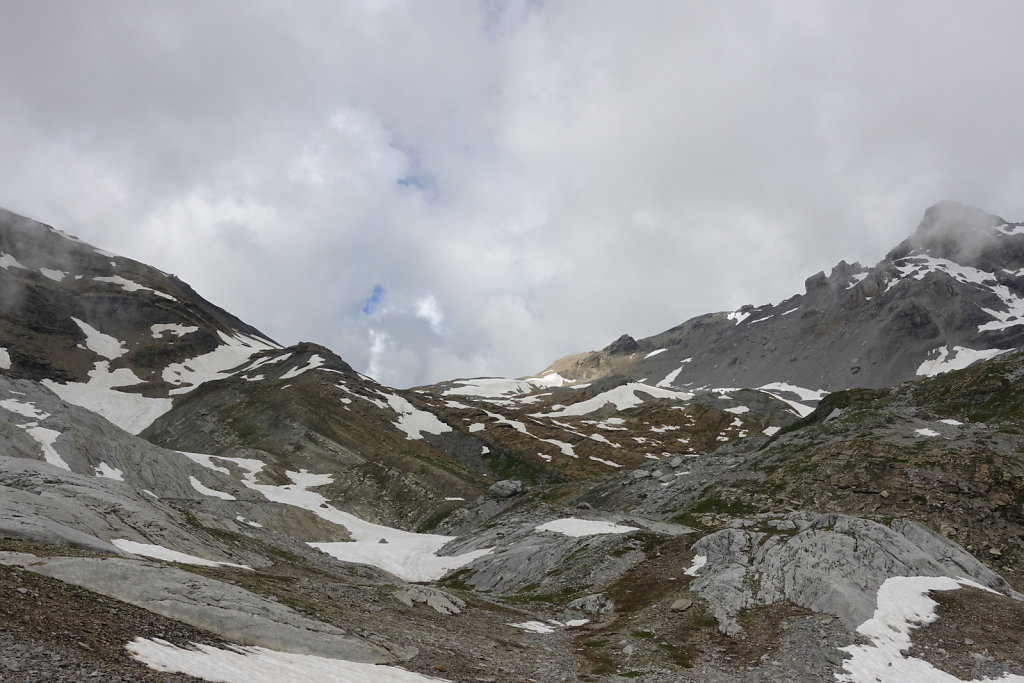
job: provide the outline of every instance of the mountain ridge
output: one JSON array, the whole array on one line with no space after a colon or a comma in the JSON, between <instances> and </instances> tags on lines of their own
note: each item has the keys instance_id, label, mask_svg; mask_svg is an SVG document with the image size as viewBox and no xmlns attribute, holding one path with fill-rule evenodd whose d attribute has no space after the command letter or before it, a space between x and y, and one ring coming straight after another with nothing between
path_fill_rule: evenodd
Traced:
<instances>
[{"instance_id":1,"label":"mountain ridge","mask_svg":"<svg viewBox=\"0 0 1024 683\"><path fill-rule=\"evenodd\" d=\"M307 341L285 348L164 273L110 254L28 219L0 213L0 522L0 675L15 681L150 679L152 669L249 682L280 660L310 680L787 681L965 680L1024 675L1024 549L1024 404L1024 351L1017 350L1024 227L948 202L929 209L917 231L871 269L845 263L807 279L805 292L779 304L701 316L645 340L623 336L585 362L522 379L462 378L402 391L379 385L326 347ZM119 609L131 619L95 631ZM860 371L850 372L848 348L858 348ZM58 599L73 607L71 617L52 607Z\"/></svg>"}]
</instances>

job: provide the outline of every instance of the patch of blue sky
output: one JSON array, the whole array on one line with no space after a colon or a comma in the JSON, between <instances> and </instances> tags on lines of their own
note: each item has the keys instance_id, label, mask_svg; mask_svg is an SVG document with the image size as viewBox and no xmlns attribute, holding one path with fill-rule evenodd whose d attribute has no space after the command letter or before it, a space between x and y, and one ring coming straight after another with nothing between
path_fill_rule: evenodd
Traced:
<instances>
[{"instance_id":1,"label":"patch of blue sky","mask_svg":"<svg viewBox=\"0 0 1024 683\"><path fill-rule=\"evenodd\" d=\"M365 299L361 310L362 310L363 314L368 316L373 314L378 308L385 294L385 290L383 286L378 284L373 287L373 289L369 298Z\"/></svg>"}]
</instances>

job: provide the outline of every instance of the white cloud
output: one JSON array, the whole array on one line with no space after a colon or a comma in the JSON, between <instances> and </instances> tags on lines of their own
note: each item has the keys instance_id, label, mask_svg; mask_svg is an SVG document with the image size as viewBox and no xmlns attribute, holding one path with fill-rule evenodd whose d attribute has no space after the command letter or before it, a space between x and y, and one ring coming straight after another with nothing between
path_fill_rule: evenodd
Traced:
<instances>
[{"instance_id":1,"label":"white cloud","mask_svg":"<svg viewBox=\"0 0 1024 683\"><path fill-rule=\"evenodd\" d=\"M355 366L398 385L418 384L456 374L530 374L565 353L603 346L621 333L652 334L699 313L783 298L801 288L804 277L841 259L873 261L913 230L924 207L942 198L958 199L1010 218L1023 218L1019 88L1024 72L1014 31L1024 18L1020 3L826 3L795 1L731 3L562 1L557 3L308 2L293 7L259 0L151 4L117 0L95 5L57 1L9 4L0 10L0 143L9 162L0 169L0 204L181 276L205 295L286 344L305 338L329 344ZM375 314L364 315L362 305L377 284L388 293Z\"/></svg>"}]
</instances>

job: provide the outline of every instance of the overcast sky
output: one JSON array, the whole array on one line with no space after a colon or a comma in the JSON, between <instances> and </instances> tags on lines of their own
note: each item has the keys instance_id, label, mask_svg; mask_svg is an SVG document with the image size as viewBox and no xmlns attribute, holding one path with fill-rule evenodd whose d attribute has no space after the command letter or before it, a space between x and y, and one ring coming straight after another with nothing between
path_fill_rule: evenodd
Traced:
<instances>
[{"instance_id":1,"label":"overcast sky","mask_svg":"<svg viewBox=\"0 0 1024 683\"><path fill-rule=\"evenodd\" d=\"M802 290L804 278L843 259L873 264L913 230L926 206L949 197L1015 220L1024 218L1024 2L653 1L257 0L0 1L0 205L54 225L95 244L175 273L203 294L286 345L308 339L331 347L358 369L400 388L459 376L531 374L564 354L602 347L623 333L647 337L697 314L780 300Z\"/></svg>"}]
</instances>

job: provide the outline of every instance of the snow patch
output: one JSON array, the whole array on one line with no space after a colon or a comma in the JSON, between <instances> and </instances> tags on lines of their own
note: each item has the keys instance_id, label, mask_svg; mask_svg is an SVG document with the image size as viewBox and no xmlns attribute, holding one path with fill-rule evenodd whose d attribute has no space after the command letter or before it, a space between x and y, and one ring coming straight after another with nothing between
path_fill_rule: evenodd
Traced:
<instances>
[{"instance_id":1,"label":"snow patch","mask_svg":"<svg viewBox=\"0 0 1024 683\"><path fill-rule=\"evenodd\" d=\"M775 435L780 431L781 427L774 426L770 426L764 429L762 433L770 437Z\"/></svg>"},{"instance_id":2,"label":"snow patch","mask_svg":"<svg viewBox=\"0 0 1024 683\"><path fill-rule=\"evenodd\" d=\"M281 348L266 340L240 333L230 336L219 330L218 335L224 343L210 352L179 363L173 363L163 370L162 377L165 381L178 387L168 393L173 394L182 394L191 391L203 383L229 377L232 373L227 371L242 364L257 352L270 349Z\"/></svg>"},{"instance_id":3,"label":"snow patch","mask_svg":"<svg viewBox=\"0 0 1024 683\"><path fill-rule=\"evenodd\" d=\"M245 472L242 482L246 487L259 492L270 501L305 509L325 520L346 528L354 540L347 542L310 542L309 545L343 561L376 566L408 582L424 582L438 580L450 571L468 564L477 558L492 552L492 548L477 550L453 556L440 556L436 553L455 537L409 532L367 522L349 513L336 509L320 494L308 489L332 483L334 475L309 473L304 470L298 472L286 471L285 475L294 483L279 486L257 483L257 476L266 466L261 460L218 456L204 456L211 465L213 459L233 463ZM184 454L193 458L197 454Z\"/></svg>"},{"instance_id":4,"label":"snow patch","mask_svg":"<svg viewBox=\"0 0 1024 683\"><path fill-rule=\"evenodd\" d=\"M123 290L128 292L143 291L149 291L156 295L169 300L177 302L177 299L170 295L143 285L123 277L119 276L107 276L103 277L96 277L92 278L94 281L113 284L120 286Z\"/></svg>"},{"instance_id":5,"label":"snow patch","mask_svg":"<svg viewBox=\"0 0 1024 683\"><path fill-rule=\"evenodd\" d=\"M725 408L724 411L738 415L744 414L750 411L750 408L746 406L736 406L738 407Z\"/></svg>"},{"instance_id":6,"label":"snow patch","mask_svg":"<svg viewBox=\"0 0 1024 683\"><path fill-rule=\"evenodd\" d=\"M68 471L72 470L55 449L54 444L58 437L61 436L61 432L39 426L35 423L29 423L26 425L18 425L22 428L40 445L45 461L50 464Z\"/></svg>"},{"instance_id":7,"label":"snow patch","mask_svg":"<svg viewBox=\"0 0 1024 683\"><path fill-rule=\"evenodd\" d=\"M311 655L281 652L259 647L232 645L225 649L208 645L194 644L193 649L179 647L158 638L148 639L139 637L125 647L133 658L158 671L182 673L212 681L227 683L279 683L285 681L343 681L347 683L418 683L444 680L408 671L399 667L353 662Z\"/></svg>"},{"instance_id":8,"label":"snow patch","mask_svg":"<svg viewBox=\"0 0 1024 683\"><path fill-rule=\"evenodd\" d=\"M604 521L587 520L574 518L561 518L534 527L534 531L549 531L572 537L581 537L605 534L620 534L638 530L638 528L616 524Z\"/></svg>"},{"instance_id":9,"label":"snow patch","mask_svg":"<svg viewBox=\"0 0 1024 683\"><path fill-rule=\"evenodd\" d=\"M10 254L0 252L0 268L7 270L11 268L28 269L18 261L16 258Z\"/></svg>"},{"instance_id":10,"label":"snow patch","mask_svg":"<svg viewBox=\"0 0 1024 683\"><path fill-rule=\"evenodd\" d=\"M72 316L71 320L75 322L86 336L86 347L95 353L109 360L113 360L127 353L124 343L112 336L100 332L86 323Z\"/></svg>"},{"instance_id":11,"label":"snow patch","mask_svg":"<svg viewBox=\"0 0 1024 683\"><path fill-rule=\"evenodd\" d=\"M951 356L949 346L935 348L929 355L937 354L936 358L924 361L918 368L916 372L917 376L926 376L931 377L951 371L965 368L977 361L990 359L1007 352L1009 350L999 349L976 350L954 345Z\"/></svg>"},{"instance_id":12,"label":"snow patch","mask_svg":"<svg viewBox=\"0 0 1024 683\"><path fill-rule=\"evenodd\" d=\"M0 402L0 407L9 411L34 420L46 420L50 415L37 409L33 403L29 402L21 402L15 399L5 399Z\"/></svg>"},{"instance_id":13,"label":"snow patch","mask_svg":"<svg viewBox=\"0 0 1024 683\"><path fill-rule=\"evenodd\" d=\"M531 416L546 418L572 416L582 416L593 412L611 403L620 411L639 405L647 400L664 398L675 400L689 400L693 398L693 393L655 387L635 382L631 382L612 389L586 400L564 407L554 412L545 414L535 414ZM650 399L641 397L640 394L648 395Z\"/></svg>"},{"instance_id":14,"label":"snow patch","mask_svg":"<svg viewBox=\"0 0 1024 683\"><path fill-rule=\"evenodd\" d=\"M165 333L169 333L177 337L181 337L187 334L198 331L200 327L194 326L187 326L176 323L169 323L165 324L155 324L151 326L152 339L160 339Z\"/></svg>"},{"instance_id":15,"label":"snow patch","mask_svg":"<svg viewBox=\"0 0 1024 683\"><path fill-rule=\"evenodd\" d=\"M207 487L194 476L190 476L189 479L191 486L198 492L203 495L229 501L237 499L233 495Z\"/></svg>"},{"instance_id":16,"label":"snow patch","mask_svg":"<svg viewBox=\"0 0 1024 683\"><path fill-rule=\"evenodd\" d=\"M516 623L510 623L507 625L517 628L540 634L549 634L555 632L555 627L540 621L526 621L528 622Z\"/></svg>"},{"instance_id":17,"label":"snow patch","mask_svg":"<svg viewBox=\"0 0 1024 683\"><path fill-rule=\"evenodd\" d=\"M446 396L474 396L480 398L504 398L526 394L538 389L565 386L571 382L553 371L540 377L534 377L523 379L491 378L479 378L456 380L453 384L459 385L442 392Z\"/></svg>"},{"instance_id":18,"label":"snow patch","mask_svg":"<svg viewBox=\"0 0 1024 683\"><path fill-rule=\"evenodd\" d=\"M129 433L137 435L172 407L172 399L160 398L149 398L142 395L117 391L116 387L136 385L144 382L128 368L120 368L112 372L109 369L109 361L99 361L90 372L88 382L60 384L45 378L41 383L59 396L62 400L95 412Z\"/></svg>"},{"instance_id":19,"label":"snow patch","mask_svg":"<svg viewBox=\"0 0 1024 683\"><path fill-rule=\"evenodd\" d=\"M856 631L872 641L865 645L851 645L840 649L851 655L843 663L844 673L836 675L837 680L846 683L903 683L907 681L927 681L931 683L961 683L961 679L943 671L923 660L905 655L911 648L911 631L919 626L930 624L937 619L935 609L938 603L928 597L927 592L938 590L954 590L965 586L995 592L970 580L945 577L916 577L890 577L880 586L877 595L877 606L873 616L858 627ZM1024 676L1008 674L1000 678L987 680L1023 682Z\"/></svg>"},{"instance_id":20,"label":"snow patch","mask_svg":"<svg viewBox=\"0 0 1024 683\"><path fill-rule=\"evenodd\" d=\"M819 401L829 392L825 390L813 390L782 382L774 382L758 387L762 390L785 392L795 393L800 401Z\"/></svg>"},{"instance_id":21,"label":"snow patch","mask_svg":"<svg viewBox=\"0 0 1024 683\"><path fill-rule=\"evenodd\" d=\"M9 353L6 348L0 346L0 369L11 369L11 359Z\"/></svg>"},{"instance_id":22,"label":"snow patch","mask_svg":"<svg viewBox=\"0 0 1024 683\"><path fill-rule=\"evenodd\" d=\"M46 277L56 282L60 282L66 277L67 273L59 270L55 270L42 267L38 269L41 274Z\"/></svg>"},{"instance_id":23,"label":"snow patch","mask_svg":"<svg viewBox=\"0 0 1024 683\"><path fill-rule=\"evenodd\" d=\"M305 366L291 369L283 374L280 379L284 380L293 378L298 376L309 370L317 368L323 365L324 359L320 356L316 354L313 354Z\"/></svg>"},{"instance_id":24,"label":"snow patch","mask_svg":"<svg viewBox=\"0 0 1024 683\"><path fill-rule=\"evenodd\" d=\"M645 355L643 359L647 359L658 355L666 351L668 349L664 348L660 348Z\"/></svg>"},{"instance_id":25,"label":"snow patch","mask_svg":"<svg viewBox=\"0 0 1024 683\"><path fill-rule=\"evenodd\" d=\"M393 424L400 430L406 433L406 438L410 440L423 439L423 432L436 435L452 431L451 427L442 421L434 414L417 408L404 398L393 394L384 394L389 406L398 414L398 421Z\"/></svg>"},{"instance_id":26,"label":"snow patch","mask_svg":"<svg viewBox=\"0 0 1024 683\"><path fill-rule=\"evenodd\" d=\"M98 477L109 478L118 481L124 481L122 470L113 467L101 461L95 469L95 475Z\"/></svg>"},{"instance_id":27,"label":"snow patch","mask_svg":"<svg viewBox=\"0 0 1024 683\"><path fill-rule=\"evenodd\" d=\"M132 541L125 539L112 539L111 544L127 553L167 561L199 566L225 566L252 570L248 565L221 562L209 560L185 553L169 549L163 546Z\"/></svg>"},{"instance_id":28,"label":"snow patch","mask_svg":"<svg viewBox=\"0 0 1024 683\"><path fill-rule=\"evenodd\" d=\"M707 564L707 556L701 555L696 555L693 559L691 566L684 571L684 575L694 577L698 576L698 572Z\"/></svg>"},{"instance_id":29,"label":"snow patch","mask_svg":"<svg viewBox=\"0 0 1024 683\"><path fill-rule=\"evenodd\" d=\"M731 312L727 315L727 320L734 320L737 325L741 323L751 315L750 312L745 312L739 310Z\"/></svg>"},{"instance_id":30,"label":"snow patch","mask_svg":"<svg viewBox=\"0 0 1024 683\"><path fill-rule=\"evenodd\" d=\"M927 428L921 428L914 431L919 435L925 437L937 437L941 435L937 432Z\"/></svg>"},{"instance_id":31,"label":"snow patch","mask_svg":"<svg viewBox=\"0 0 1024 683\"><path fill-rule=\"evenodd\" d=\"M343 681L347 683L418 683L444 680L408 671L399 667L353 662L304 654L287 653L259 647L232 645L225 649L195 643L192 649L179 647L158 638L148 639L139 637L125 647L133 658L158 671L182 673L212 681L227 683L279 683L285 681Z\"/></svg>"}]
</instances>

